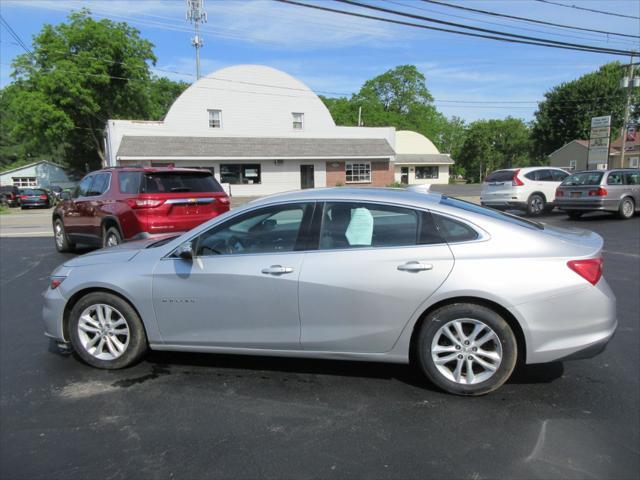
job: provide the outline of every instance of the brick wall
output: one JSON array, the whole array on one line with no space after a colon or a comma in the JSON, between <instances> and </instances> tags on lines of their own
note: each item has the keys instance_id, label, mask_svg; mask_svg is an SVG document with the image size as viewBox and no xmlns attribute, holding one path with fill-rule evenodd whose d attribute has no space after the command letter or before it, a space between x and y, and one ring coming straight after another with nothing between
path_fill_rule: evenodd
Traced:
<instances>
[{"instance_id":1,"label":"brick wall","mask_svg":"<svg viewBox=\"0 0 640 480\"><path fill-rule=\"evenodd\" d=\"M329 160L326 164L326 184L328 187L335 186L338 184L352 186L365 186L384 187L394 181L394 172L393 167L389 161L371 161L371 183L347 184L345 174L345 161L333 162Z\"/></svg>"}]
</instances>

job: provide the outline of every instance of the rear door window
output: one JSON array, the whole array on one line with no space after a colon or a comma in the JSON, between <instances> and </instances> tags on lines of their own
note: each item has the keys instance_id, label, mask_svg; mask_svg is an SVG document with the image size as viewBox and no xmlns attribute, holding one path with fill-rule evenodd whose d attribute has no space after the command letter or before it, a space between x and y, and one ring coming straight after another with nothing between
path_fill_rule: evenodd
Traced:
<instances>
[{"instance_id":1,"label":"rear door window","mask_svg":"<svg viewBox=\"0 0 640 480\"><path fill-rule=\"evenodd\" d=\"M144 174L142 185L141 193L170 193L189 192L193 193L212 192L224 192L220 185L209 172L152 172Z\"/></svg>"},{"instance_id":2,"label":"rear door window","mask_svg":"<svg viewBox=\"0 0 640 480\"><path fill-rule=\"evenodd\" d=\"M537 170L537 180L540 181L545 182L549 182L553 181L553 178L550 170L547 169Z\"/></svg>"},{"instance_id":3,"label":"rear door window","mask_svg":"<svg viewBox=\"0 0 640 480\"><path fill-rule=\"evenodd\" d=\"M142 177L142 172L136 171L122 171L118 173L119 189L122 194L138 194L140 190L141 183Z\"/></svg>"},{"instance_id":4,"label":"rear door window","mask_svg":"<svg viewBox=\"0 0 640 480\"><path fill-rule=\"evenodd\" d=\"M464 223L454 220L448 217L436 214L433 214L433 218L440 234L448 243L462 242L476 240L479 236L478 232Z\"/></svg>"}]
</instances>

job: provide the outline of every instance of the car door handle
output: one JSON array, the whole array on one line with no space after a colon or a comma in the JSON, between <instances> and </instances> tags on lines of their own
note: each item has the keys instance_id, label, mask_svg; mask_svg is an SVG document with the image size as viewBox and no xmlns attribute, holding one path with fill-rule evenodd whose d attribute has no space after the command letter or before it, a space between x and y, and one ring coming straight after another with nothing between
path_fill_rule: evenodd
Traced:
<instances>
[{"instance_id":1,"label":"car door handle","mask_svg":"<svg viewBox=\"0 0 640 480\"><path fill-rule=\"evenodd\" d=\"M416 272L429 270L433 269L433 265L429 264L425 264L417 261L411 261L399 266L396 268L400 271Z\"/></svg>"},{"instance_id":2,"label":"car door handle","mask_svg":"<svg viewBox=\"0 0 640 480\"><path fill-rule=\"evenodd\" d=\"M265 268L264 268L260 271L264 274L277 275L285 274L293 272L293 268L289 267L284 267L280 265L272 265L272 266Z\"/></svg>"}]
</instances>

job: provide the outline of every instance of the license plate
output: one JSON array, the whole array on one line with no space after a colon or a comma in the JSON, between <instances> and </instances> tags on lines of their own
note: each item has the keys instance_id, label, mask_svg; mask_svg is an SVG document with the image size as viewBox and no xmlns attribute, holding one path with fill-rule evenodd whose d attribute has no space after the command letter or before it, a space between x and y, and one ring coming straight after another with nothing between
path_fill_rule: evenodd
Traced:
<instances>
[{"instance_id":1,"label":"license plate","mask_svg":"<svg viewBox=\"0 0 640 480\"><path fill-rule=\"evenodd\" d=\"M581 192L571 192L571 198L579 197L581 196Z\"/></svg>"}]
</instances>

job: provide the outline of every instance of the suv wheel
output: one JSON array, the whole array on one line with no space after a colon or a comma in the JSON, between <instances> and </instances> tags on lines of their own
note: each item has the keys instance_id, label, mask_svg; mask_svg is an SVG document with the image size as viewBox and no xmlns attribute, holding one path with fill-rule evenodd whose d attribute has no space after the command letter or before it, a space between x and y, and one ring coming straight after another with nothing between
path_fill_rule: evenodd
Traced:
<instances>
[{"instance_id":1,"label":"suv wheel","mask_svg":"<svg viewBox=\"0 0 640 480\"><path fill-rule=\"evenodd\" d=\"M61 219L58 218L53 221L53 226L55 245L57 250L62 253L70 252L74 250L75 244L69 240L66 234L63 223Z\"/></svg>"},{"instance_id":2,"label":"suv wheel","mask_svg":"<svg viewBox=\"0 0 640 480\"><path fill-rule=\"evenodd\" d=\"M505 320L493 310L480 305L459 303L445 306L431 313L422 324L417 340L417 356L420 367L429 379L440 388L450 393L462 395L483 395L499 388L511 375L515 367L517 358L517 343L513 332Z\"/></svg>"},{"instance_id":3,"label":"suv wheel","mask_svg":"<svg viewBox=\"0 0 640 480\"><path fill-rule=\"evenodd\" d=\"M88 294L76 303L71 312L69 329L71 342L75 352L88 364L97 368L116 369L127 367L138 361L147 350L147 339L141 319L131 305L116 295L104 292L97 292Z\"/></svg>"},{"instance_id":4,"label":"suv wheel","mask_svg":"<svg viewBox=\"0 0 640 480\"><path fill-rule=\"evenodd\" d=\"M618 213L619 218L624 219L629 219L633 217L635 209L634 201L631 198L627 197L623 198L619 206Z\"/></svg>"},{"instance_id":5,"label":"suv wheel","mask_svg":"<svg viewBox=\"0 0 640 480\"><path fill-rule=\"evenodd\" d=\"M540 216L544 211L546 207L545 200L543 196L539 194L532 194L529 198L527 204L527 214L530 216Z\"/></svg>"},{"instance_id":6,"label":"suv wheel","mask_svg":"<svg viewBox=\"0 0 640 480\"><path fill-rule=\"evenodd\" d=\"M103 236L103 248L116 246L122 243L122 237L117 227L109 227L105 232Z\"/></svg>"}]
</instances>

